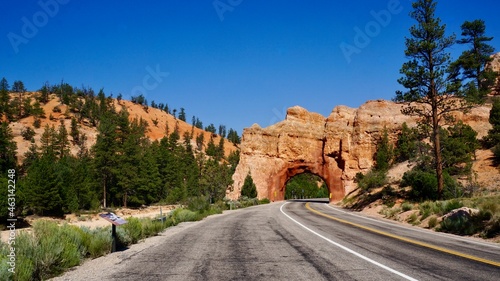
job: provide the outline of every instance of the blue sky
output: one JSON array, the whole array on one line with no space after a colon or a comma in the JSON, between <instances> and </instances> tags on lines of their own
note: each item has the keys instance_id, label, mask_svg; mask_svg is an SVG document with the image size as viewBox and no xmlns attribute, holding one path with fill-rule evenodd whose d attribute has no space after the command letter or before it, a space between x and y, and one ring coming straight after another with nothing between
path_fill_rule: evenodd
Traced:
<instances>
[{"instance_id":1,"label":"blue sky","mask_svg":"<svg viewBox=\"0 0 500 281\"><path fill-rule=\"evenodd\" d=\"M90 1L62 0L21 1L7 0L0 2L1 17L0 22L0 77L6 77L11 84L15 80L22 80L29 90L38 90L46 80L53 85L63 80L75 86L85 85L115 96L120 93L127 99L141 89L148 101L165 102L172 108L185 107L189 121L193 113L205 123L223 124L239 131L255 123L266 126L283 119L287 107L298 105L327 116L336 105L357 107L368 100L393 98L395 90L402 89L397 82L400 67L406 60L404 56L404 37L409 35L408 28L415 23L408 15L411 10L411 1L405 0L314 1L282 0L273 1L255 0L240 0ZM483 19L486 23L488 35L495 37L491 44L500 52L500 2L482 0L474 1L439 1L436 13L447 26L447 32L460 36L460 25L466 20ZM456 45L451 51L455 59L464 48ZM347 45L357 49L346 49Z\"/></svg>"}]
</instances>

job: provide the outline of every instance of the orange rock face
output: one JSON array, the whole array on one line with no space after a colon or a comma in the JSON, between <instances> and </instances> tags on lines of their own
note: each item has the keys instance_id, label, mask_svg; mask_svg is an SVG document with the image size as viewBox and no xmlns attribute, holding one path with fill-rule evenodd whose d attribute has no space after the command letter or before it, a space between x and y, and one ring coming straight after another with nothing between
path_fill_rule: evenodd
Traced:
<instances>
[{"instance_id":1,"label":"orange rock face","mask_svg":"<svg viewBox=\"0 0 500 281\"><path fill-rule=\"evenodd\" d=\"M268 198L272 201L283 200L287 181L292 177L300 173L309 172L320 176L328 186L330 193L330 201L335 202L341 200L345 195L355 189L354 179L356 172L367 172L374 164L373 157L376 151L376 146L384 129L388 131L390 139L395 142L402 125L405 121L411 128L416 125L416 119L402 114L400 109L403 105L384 100L368 101L357 109L341 106L336 106L327 118L317 113L313 113L297 106L288 109L286 119L266 128L262 128L256 124L249 128L244 129L242 137L240 162L233 177L234 183L232 190L228 190L228 198L236 199L240 196L243 183L246 176L250 173L257 188L259 199ZM457 118L471 125L478 133L478 137L485 136L490 127L488 122L489 108L485 107L480 107L467 114L457 114Z\"/></svg>"}]
</instances>

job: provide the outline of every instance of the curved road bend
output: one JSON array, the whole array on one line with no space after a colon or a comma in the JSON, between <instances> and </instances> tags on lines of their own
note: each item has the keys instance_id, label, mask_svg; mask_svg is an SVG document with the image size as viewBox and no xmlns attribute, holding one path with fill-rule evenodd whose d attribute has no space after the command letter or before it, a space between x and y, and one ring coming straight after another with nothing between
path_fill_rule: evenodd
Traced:
<instances>
[{"instance_id":1,"label":"curved road bend","mask_svg":"<svg viewBox=\"0 0 500 281\"><path fill-rule=\"evenodd\" d=\"M160 244L128 257L109 269L105 279L120 280L337 280L500 280L500 245L492 244L398 225L390 222L374 220L344 211L323 203L294 201L296 202L280 202L243 209L208 218L165 238Z\"/></svg>"}]
</instances>

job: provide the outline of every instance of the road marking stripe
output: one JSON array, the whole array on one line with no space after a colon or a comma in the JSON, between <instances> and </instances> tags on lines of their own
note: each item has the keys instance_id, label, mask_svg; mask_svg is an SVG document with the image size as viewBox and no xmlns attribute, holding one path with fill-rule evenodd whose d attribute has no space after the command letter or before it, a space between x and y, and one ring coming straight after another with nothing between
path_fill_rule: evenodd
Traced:
<instances>
[{"instance_id":1,"label":"road marking stripe","mask_svg":"<svg viewBox=\"0 0 500 281\"><path fill-rule=\"evenodd\" d=\"M285 202L280 208L281 213L300 226L310 232L330 243L356 256L362 259L382 268L386 270L402 277L408 280L416 281L417 279L411 277L402 273L382 264L375 261L352 250L342 245L337 243L330 239L314 231L301 223L294 219L283 211L283 206L284 206L290 202Z\"/></svg>"},{"instance_id":2,"label":"road marking stripe","mask_svg":"<svg viewBox=\"0 0 500 281\"><path fill-rule=\"evenodd\" d=\"M478 241L467 239L465 239L462 237L447 233L440 232L436 232L428 230L417 228L411 228L414 231L428 234L438 236L442 238L451 238L455 240L472 244L480 245L485 247L489 247L497 249L500 249L500 245ZM389 222L365 216L360 215L353 212L349 212L333 206L329 204L325 205L334 211L338 212L359 218L372 221L379 223L406 230L410 229L409 228L401 225L396 224L392 222Z\"/></svg>"},{"instance_id":3,"label":"road marking stripe","mask_svg":"<svg viewBox=\"0 0 500 281\"><path fill-rule=\"evenodd\" d=\"M369 231L375 233L388 237L409 243L420 246L443 252L449 254L457 256L476 261L496 266L500 266L500 262L497 262L486 259L463 253L441 247L411 239L403 237L396 235L365 226L354 223L338 218L325 214L312 208L309 203L306 203L306 208L311 211L317 214L330 219L346 224Z\"/></svg>"}]
</instances>

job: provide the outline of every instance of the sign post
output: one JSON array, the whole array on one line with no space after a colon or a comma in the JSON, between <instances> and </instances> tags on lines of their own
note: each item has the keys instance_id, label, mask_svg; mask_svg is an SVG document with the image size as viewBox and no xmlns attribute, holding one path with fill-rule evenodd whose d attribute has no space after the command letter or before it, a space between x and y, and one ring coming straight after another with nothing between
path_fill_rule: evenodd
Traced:
<instances>
[{"instance_id":1,"label":"sign post","mask_svg":"<svg viewBox=\"0 0 500 281\"><path fill-rule=\"evenodd\" d=\"M112 224L112 247L111 252L115 252L116 250L116 241L117 237L116 232L116 226L122 225L126 223L127 223L127 221L111 212L107 212L109 213L103 214L98 215Z\"/></svg>"}]
</instances>

